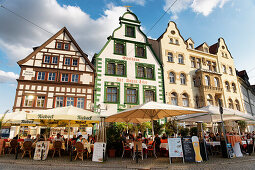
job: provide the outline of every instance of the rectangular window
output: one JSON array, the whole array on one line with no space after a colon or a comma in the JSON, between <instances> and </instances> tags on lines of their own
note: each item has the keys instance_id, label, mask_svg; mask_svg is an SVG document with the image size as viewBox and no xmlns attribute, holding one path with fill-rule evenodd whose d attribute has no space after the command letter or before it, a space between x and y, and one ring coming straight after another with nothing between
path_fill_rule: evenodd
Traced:
<instances>
[{"instance_id":1,"label":"rectangular window","mask_svg":"<svg viewBox=\"0 0 255 170\"><path fill-rule=\"evenodd\" d=\"M145 103L152 101L155 101L155 92L152 90L145 90L144 93L145 99Z\"/></svg>"},{"instance_id":2,"label":"rectangular window","mask_svg":"<svg viewBox=\"0 0 255 170\"><path fill-rule=\"evenodd\" d=\"M125 72L124 68L124 64L117 64L117 70L116 74L122 76L123 76Z\"/></svg>"},{"instance_id":3,"label":"rectangular window","mask_svg":"<svg viewBox=\"0 0 255 170\"><path fill-rule=\"evenodd\" d=\"M126 36L129 37L135 38L135 27L134 26L126 25Z\"/></svg>"},{"instance_id":4,"label":"rectangular window","mask_svg":"<svg viewBox=\"0 0 255 170\"><path fill-rule=\"evenodd\" d=\"M192 49L193 49L193 44L189 43L189 48Z\"/></svg>"},{"instance_id":5,"label":"rectangular window","mask_svg":"<svg viewBox=\"0 0 255 170\"><path fill-rule=\"evenodd\" d=\"M64 97L56 97L56 99L55 106L58 107L63 107L64 105Z\"/></svg>"},{"instance_id":6,"label":"rectangular window","mask_svg":"<svg viewBox=\"0 0 255 170\"><path fill-rule=\"evenodd\" d=\"M117 87L107 87L106 90L106 102L115 103L119 102L118 101L118 91Z\"/></svg>"},{"instance_id":7,"label":"rectangular window","mask_svg":"<svg viewBox=\"0 0 255 170\"><path fill-rule=\"evenodd\" d=\"M77 74L72 74L72 77L71 82L73 82L78 83L79 79L79 75Z\"/></svg>"},{"instance_id":8,"label":"rectangular window","mask_svg":"<svg viewBox=\"0 0 255 170\"><path fill-rule=\"evenodd\" d=\"M66 106L74 106L74 98L72 97L67 97L66 100Z\"/></svg>"},{"instance_id":9,"label":"rectangular window","mask_svg":"<svg viewBox=\"0 0 255 170\"><path fill-rule=\"evenodd\" d=\"M196 67L195 62L195 57L191 57L191 67L194 68Z\"/></svg>"},{"instance_id":10,"label":"rectangular window","mask_svg":"<svg viewBox=\"0 0 255 170\"><path fill-rule=\"evenodd\" d=\"M197 68L201 68L202 64L201 66L201 59L199 58L198 57L197 61L196 65L197 63Z\"/></svg>"},{"instance_id":11,"label":"rectangular window","mask_svg":"<svg viewBox=\"0 0 255 170\"><path fill-rule=\"evenodd\" d=\"M107 75L122 76L126 76L126 61L120 60L106 59L106 73Z\"/></svg>"},{"instance_id":12,"label":"rectangular window","mask_svg":"<svg viewBox=\"0 0 255 170\"><path fill-rule=\"evenodd\" d=\"M45 96L38 96L36 102L37 103L36 106L39 107L44 107L45 101Z\"/></svg>"},{"instance_id":13,"label":"rectangular window","mask_svg":"<svg viewBox=\"0 0 255 170\"><path fill-rule=\"evenodd\" d=\"M84 98L77 98L77 107L80 108L84 108Z\"/></svg>"},{"instance_id":14,"label":"rectangular window","mask_svg":"<svg viewBox=\"0 0 255 170\"><path fill-rule=\"evenodd\" d=\"M72 66L77 66L78 64L78 59L73 59L72 62Z\"/></svg>"},{"instance_id":15,"label":"rectangular window","mask_svg":"<svg viewBox=\"0 0 255 170\"><path fill-rule=\"evenodd\" d=\"M68 82L69 78L69 75L64 73L62 73L61 77L61 81L64 82Z\"/></svg>"},{"instance_id":16,"label":"rectangular window","mask_svg":"<svg viewBox=\"0 0 255 170\"><path fill-rule=\"evenodd\" d=\"M65 58L64 65L70 65L71 61L71 58Z\"/></svg>"},{"instance_id":17,"label":"rectangular window","mask_svg":"<svg viewBox=\"0 0 255 170\"><path fill-rule=\"evenodd\" d=\"M137 67L136 76L137 78L152 79L154 79L154 65L150 65L146 64L136 63L136 69Z\"/></svg>"},{"instance_id":18,"label":"rectangular window","mask_svg":"<svg viewBox=\"0 0 255 170\"><path fill-rule=\"evenodd\" d=\"M45 72L38 72L37 76L37 80L45 80Z\"/></svg>"},{"instance_id":19,"label":"rectangular window","mask_svg":"<svg viewBox=\"0 0 255 170\"><path fill-rule=\"evenodd\" d=\"M137 89L133 89L127 88L126 96L126 100L128 104L136 104L137 102Z\"/></svg>"},{"instance_id":20,"label":"rectangular window","mask_svg":"<svg viewBox=\"0 0 255 170\"><path fill-rule=\"evenodd\" d=\"M207 61L207 66L209 71L210 70L211 72L212 68L211 65L211 61Z\"/></svg>"},{"instance_id":21,"label":"rectangular window","mask_svg":"<svg viewBox=\"0 0 255 170\"><path fill-rule=\"evenodd\" d=\"M136 43L136 57L146 58L146 47L142 45L137 45Z\"/></svg>"},{"instance_id":22,"label":"rectangular window","mask_svg":"<svg viewBox=\"0 0 255 170\"><path fill-rule=\"evenodd\" d=\"M56 75L56 73L54 73L50 72L49 74L48 72L48 80L51 81L55 81Z\"/></svg>"},{"instance_id":23,"label":"rectangular window","mask_svg":"<svg viewBox=\"0 0 255 170\"><path fill-rule=\"evenodd\" d=\"M71 49L70 48L70 44L65 43L64 45L64 49L67 50Z\"/></svg>"},{"instance_id":24,"label":"rectangular window","mask_svg":"<svg viewBox=\"0 0 255 170\"><path fill-rule=\"evenodd\" d=\"M62 43L61 42L57 42L56 48L58 49L62 49Z\"/></svg>"},{"instance_id":25,"label":"rectangular window","mask_svg":"<svg viewBox=\"0 0 255 170\"><path fill-rule=\"evenodd\" d=\"M47 55L45 55L44 58L44 63L50 63L50 60L51 56Z\"/></svg>"},{"instance_id":26,"label":"rectangular window","mask_svg":"<svg viewBox=\"0 0 255 170\"><path fill-rule=\"evenodd\" d=\"M217 72L216 63L217 62L212 62L212 68L214 72Z\"/></svg>"},{"instance_id":27,"label":"rectangular window","mask_svg":"<svg viewBox=\"0 0 255 170\"><path fill-rule=\"evenodd\" d=\"M173 53L169 52L168 53L168 62L174 62L173 57Z\"/></svg>"},{"instance_id":28,"label":"rectangular window","mask_svg":"<svg viewBox=\"0 0 255 170\"><path fill-rule=\"evenodd\" d=\"M56 56L52 56L52 64L58 64L58 57Z\"/></svg>"},{"instance_id":29,"label":"rectangular window","mask_svg":"<svg viewBox=\"0 0 255 170\"><path fill-rule=\"evenodd\" d=\"M117 54L121 55L125 55L125 42L116 41L114 45L114 53Z\"/></svg>"},{"instance_id":30,"label":"rectangular window","mask_svg":"<svg viewBox=\"0 0 255 170\"><path fill-rule=\"evenodd\" d=\"M32 96L25 96L24 102L24 106L27 107L32 107L33 103L33 101L34 97Z\"/></svg>"}]
</instances>

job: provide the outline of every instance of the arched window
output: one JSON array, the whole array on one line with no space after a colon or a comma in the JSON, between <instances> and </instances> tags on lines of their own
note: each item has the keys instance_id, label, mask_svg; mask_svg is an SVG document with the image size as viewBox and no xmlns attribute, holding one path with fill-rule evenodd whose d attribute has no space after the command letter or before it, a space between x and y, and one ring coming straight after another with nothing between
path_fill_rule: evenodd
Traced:
<instances>
[{"instance_id":1,"label":"arched window","mask_svg":"<svg viewBox=\"0 0 255 170\"><path fill-rule=\"evenodd\" d=\"M233 72L232 67L229 67L229 74L232 75L233 75Z\"/></svg>"},{"instance_id":2,"label":"arched window","mask_svg":"<svg viewBox=\"0 0 255 170\"><path fill-rule=\"evenodd\" d=\"M210 77L209 76L205 76L205 84L206 86L210 86Z\"/></svg>"},{"instance_id":3,"label":"arched window","mask_svg":"<svg viewBox=\"0 0 255 170\"><path fill-rule=\"evenodd\" d=\"M220 87L219 80L217 77L214 77L214 83L215 87Z\"/></svg>"},{"instance_id":4,"label":"arched window","mask_svg":"<svg viewBox=\"0 0 255 170\"><path fill-rule=\"evenodd\" d=\"M170 52L168 52L168 62L173 62L173 54Z\"/></svg>"},{"instance_id":5,"label":"arched window","mask_svg":"<svg viewBox=\"0 0 255 170\"><path fill-rule=\"evenodd\" d=\"M207 105L213 105L213 99L212 95L208 94L207 97Z\"/></svg>"},{"instance_id":6,"label":"arched window","mask_svg":"<svg viewBox=\"0 0 255 170\"><path fill-rule=\"evenodd\" d=\"M173 39L171 37L169 42L172 43L173 43Z\"/></svg>"},{"instance_id":7,"label":"arched window","mask_svg":"<svg viewBox=\"0 0 255 170\"><path fill-rule=\"evenodd\" d=\"M233 102L231 98L230 100L229 98L228 103L230 109L234 109Z\"/></svg>"},{"instance_id":8,"label":"arched window","mask_svg":"<svg viewBox=\"0 0 255 170\"><path fill-rule=\"evenodd\" d=\"M182 54L179 54L178 57L178 63L180 64L184 64L184 58Z\"/></svg>"},{"instance_id":9,"label":"arched window","mask_svg":"<svg viewBox=\"0 0 255 170\"><path fill-rule=\"evenodd\" d=\"M235 100L235 105L237 110L240 111L240 105L238 100Z\"/></svg>"},{"instance_id":10,"label":"arched window","mask_svg":"<svg viewBox=\"0 0 255 170\"><path fill-rule=\"evenodd\" d=\"M186 75L183 73L181 73L180 76L181 84L186 84Z\"/></svg>"},{"instance_id":11,"label":"arched window","mask_svg":"<svg viewBox=\"0 0 255 170\"><path fill-rule=\"evenodd\" d=\"M227 73L226 68L226 66L225 65L221 66L223 67L223 73Z\"/></svg>"},{"instance_id":12,"label":"arched window","mask_svg":"<svg viewBox=\"0 0 255 170\"><path fill-rule=\"evenodd\" d=\"M230 88L228 80L227 82L226 80L225 84L227 91L230 91Z\"/></svg>"},{"instance_id":13,"label":"arched window","mask_svg":"<svg viewBox=\"0 0 255 170\"><path fill-rule=\"evenodd\" d=\"M171 104L174 105L178 105L178 100L177 93L173 92L172 94L171 92Z\"/></svg>"},{"instance_id":14,"label":"arched window","mask_svg":"<svg viewBox=\"0 0 255 170\"><path fill-rule=\"evenodd\" d=\"M189 101L188 96L185 92L182 96L182 100L183 106L188 107L189 105Z\"/></svg>"},{"instance_id":15,"label":"arched window","mask_svg":"<svg viewBox=\"0 0 255 170\"><path fill-rule=\"evenodd\" d=\"M232 83L232 88L234 93L236 93L236 87L235 83Z\"/></svg>"},{"instance_id":16,"label":"arched window","mask_svg":"<svg viewBox=\"0 0 255 170\"><path fill-rule=\"evenodd\" d=\"M171 72L169 73L170 83L175 83L175 73L174 72Z\"/></svg>"}]
</instances>

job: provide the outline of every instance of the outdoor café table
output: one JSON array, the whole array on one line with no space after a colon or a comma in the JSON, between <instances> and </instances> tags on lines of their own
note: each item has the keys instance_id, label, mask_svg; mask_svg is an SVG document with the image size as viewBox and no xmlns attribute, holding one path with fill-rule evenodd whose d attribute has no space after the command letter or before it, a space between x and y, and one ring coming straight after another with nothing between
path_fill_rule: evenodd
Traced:
<instances>
[{"instance_id":1,"label":"outdoor caf\u00e9 table","mask_svg":"<svg viewBox=\"0 0 255 170\"><path fill-rule=\"evenodd\" d=\"M142 143L142 147L143 149L147 149L147 147L145 143ZM129 143L130 147L131 150L134 146L134 143L132 142L133 143Z\"/></svg>"},{"instance_id":2,"label":"outdoor caf\u00e9 table","mask_svg":"<svg viewBox=\"0 0 255 170\"><path fill-rule=\"evenodd\" d=\"M49 150L52 150L54 148L53 143L50 143L49 146ZM66 143L62 142L62 149L65 150L65 144Z\"/></svg>"},{"instance_id":3,"label":"outdoor caf\u00e9 table","mask_svg":"<svg viewBox=\"0 0 255 170\"><path fill-rule=\"evenodd\" d=\"M161 143L160 146L160 148L164 148L164 149L168 150L168 143Z\"/></svg>"},{"instance_id":4,"label":"outdoor caf\u00e9 table","mask_svg":"<svg viewBox=\"0 0 255 170\"><path fill-rule=\"evenodd\" d=\"M83 142L84 148L85 149L87 149L90 154L91 152L91 150L94 146L94 144L92 144L85 142L84 144Z\"/></svg>"},{"instance_id":5,"label":"outdoor caf\u00e9 table","mask_svg":"<svg viewBox=\"0 0 255 170\"><path fill-rule=\"evenodd\" d=\"M214 147L215 146L220 146L220 141L214 141L210 142L206 142L206 144L207 144Z\"/></svg>"}]
</instances>

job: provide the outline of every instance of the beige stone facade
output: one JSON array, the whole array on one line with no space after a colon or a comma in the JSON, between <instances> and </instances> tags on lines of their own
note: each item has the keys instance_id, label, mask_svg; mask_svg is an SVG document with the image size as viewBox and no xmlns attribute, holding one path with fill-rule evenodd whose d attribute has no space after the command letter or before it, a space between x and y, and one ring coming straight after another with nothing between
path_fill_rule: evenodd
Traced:
<instances>
[{"instance_id":1,"label":"beige stone facade","mask_svg":"<svg viewBox=\"0 0 255 170\"><path fill-rule=\"evenodd\" d=\"M185 41L181 35L179 30L174 22L169 22L167 29L157 40L149 40L154 50L160 58L163 64L164 72L164 77L165 95L166 103L196 108L200 108L209 105L218 105L218 99L222 99L223 107L231 108L237 110L244 111L243 102L241 98L241 93L235 70L234 60L225 43L224 38L219 38L217 43L210 46L206 43L204 43L196 47L194 41L190 38Z\"/></svg>"}]
</instances>

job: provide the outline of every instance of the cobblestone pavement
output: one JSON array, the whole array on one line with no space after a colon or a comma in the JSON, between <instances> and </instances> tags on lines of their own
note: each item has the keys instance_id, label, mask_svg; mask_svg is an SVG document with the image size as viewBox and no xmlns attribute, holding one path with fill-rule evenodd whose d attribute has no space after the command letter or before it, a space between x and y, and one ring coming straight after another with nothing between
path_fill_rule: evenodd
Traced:
<instances>
[{"instance_id":1,"label":"cobblestone pavement","mask_svg":"<svg viewBox=\"0 0 255 170\"><path fill-rule=\"evenodd\" d=\"M210 157L209 161L201 163L187 163L183 164L181 159L174 159L171 165L169 163L169 159L165 157L161 157L156 159L155 158L151 158L140 160L138 164L130 158L123 158L125 159L117 158L109 158L106 162L102 163L92 162L91 159L85 159L84 161L78 160L70 162L70 158L67 156L62 156L61 158L57 157L53 158L49 157L44 161L35 161L26 157L23 160L19 157L16 161L14 158L14 155L0 155L0 169L13 170L33 169L48 170L54 169L55 170L61 169L62 170L66 170L70 169L74 170L87 169L93 170L98 169L107 169L105 170L114 169L160 169L178 169L182 170L191 169L221 169L219 170L228 169L239 169L237 170L244 169L255 169L255 155L251 156L247 156L240 158L229 159L218 157Z\"/></svg>"}]
</instances>

